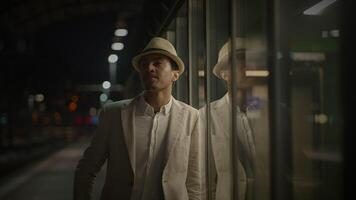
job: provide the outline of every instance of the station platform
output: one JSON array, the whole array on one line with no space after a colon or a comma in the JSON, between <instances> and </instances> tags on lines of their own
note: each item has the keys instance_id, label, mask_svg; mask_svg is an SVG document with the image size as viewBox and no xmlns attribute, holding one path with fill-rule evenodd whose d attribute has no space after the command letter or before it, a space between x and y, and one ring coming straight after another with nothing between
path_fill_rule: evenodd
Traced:
<instances>
[{"instance_id":1,"label":"station platform","mask_svg":"<svg viewBox=\"0 0 356 200\"><path fill-rule=\"evenodd\" d=\"M43 159L29 165L3 178L0 182L0 199L3 200L49 200L69 200L73 199L73 184L75 168L85 149L89 143L88 139L83 141L71 144L55 152ZM99 199L102 186L103 186L105 176L104 167L103 168L96 178L96 183L94 188L93 199Z\"/></svg>"}]
</instances>

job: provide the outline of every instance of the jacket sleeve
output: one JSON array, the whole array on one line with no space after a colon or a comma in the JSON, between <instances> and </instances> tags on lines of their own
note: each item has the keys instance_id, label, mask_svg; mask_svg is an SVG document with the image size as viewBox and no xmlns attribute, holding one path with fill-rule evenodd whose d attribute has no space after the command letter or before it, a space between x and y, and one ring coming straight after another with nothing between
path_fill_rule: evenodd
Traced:
<instances>
[{"instance_id":1,"label":"jacket sleeve","mask_svg":"<svg viewBox=\"0 0 356 200\"><path fill-rule=\"evenodd\" d=\"M199 133L200 135L199 126L199 117L197 117L196 122L195 120L193 131L191 135L191 140L189 154L188 168L186 185L189 197L189 200L200 200L202 195L201 186L202 181L201 180L202 175L201 164L201 147Z\"/></svg>"},{"instance_id":2,"label":"jacket sleeve","mask_svg":"<svg viewBox=\"0 0 356 200\"><path fill-rule=\"evenodd\" d=\"M74 183L74 196L73 200L89 200L92 198L92 194L95 177L100 170L106 159L108 154L108 146L109 124L109 120L106 112L103 108L99 118L99 123L95 133L89 146L84 152L83 156L80 160L78 164L75 172Z\"/></svg>"}]
</instances>

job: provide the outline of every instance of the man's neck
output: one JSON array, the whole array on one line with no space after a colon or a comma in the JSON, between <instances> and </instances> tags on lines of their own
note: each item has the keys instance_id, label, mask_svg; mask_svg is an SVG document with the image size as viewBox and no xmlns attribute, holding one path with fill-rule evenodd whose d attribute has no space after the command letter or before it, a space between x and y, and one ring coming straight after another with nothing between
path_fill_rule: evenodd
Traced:
<instances>
[{"instance_id":1,"label":"man's neck","mask_svg":"<svg viewBox=\"0 0 356 200\"><path fill-rule=\"evenodd\" d=\"M155 112L158 112L162 106L163 106L169 103L171 96L171 91L164 90L162 91L145 91L144 94L144 98L147 103L153 107Z\"/></svg>"}]
</instances>

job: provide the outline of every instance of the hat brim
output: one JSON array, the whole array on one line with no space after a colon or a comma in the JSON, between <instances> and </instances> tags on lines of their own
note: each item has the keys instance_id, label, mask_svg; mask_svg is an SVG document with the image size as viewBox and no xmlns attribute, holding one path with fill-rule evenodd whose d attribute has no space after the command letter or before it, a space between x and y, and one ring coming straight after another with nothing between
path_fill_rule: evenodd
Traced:
<instances>
[{"instance_id":1,"label":"hat brim","mask_svg":"<svg viewBox=\"0 0 356 200\"><path fill-rule=\"evenodd\" d=\"M166 56L173 60L177 65L178 66L179 74L180 76L184 71L184 64L182 60L178 57L172 54L167 51L157 49L155 50L151 50L144 52L140 54L139 54L132 59L132 64L136 71L139 71L140 60L145 56L147 55L154 54L161 54Z\"/></svg>"},{"instance_id":2,"label":"hat brim","mask_svg":"<svg viewBox=\"0 0 356 200\"><path fill-rule=\"evenodd\" d=\"M213 68L213 74L219 78L222 79L220 71L228 66L229 62L228 61L229 58L228 55L226 55L220 60L222 61L217 62ZM239 53L245 52L245 49L240 49L235 52Z\"/></svg>"},{"instance_id":3,"label":"hat brim","mask_svg":"<svg viewBox=\"0 0 356 200\"><path fill-rule=\"evenodd\" d=\"M226 68L226 67L228 64L227 59L223 59L223 60L215 64L215 66L213 68L213 74L220 79L224 79L221 77L221 73L220 73L222 69Z\"/></svg>"}]
</instances>

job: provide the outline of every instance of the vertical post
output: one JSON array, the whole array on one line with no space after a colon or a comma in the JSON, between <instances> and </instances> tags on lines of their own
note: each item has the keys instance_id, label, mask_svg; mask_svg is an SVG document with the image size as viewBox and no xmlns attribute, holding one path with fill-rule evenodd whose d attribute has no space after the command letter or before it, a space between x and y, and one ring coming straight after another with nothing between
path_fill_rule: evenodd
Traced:
<instances>
[{"instance_id":1,"label":"vertical post","mask_svg":"<svg viewBox=\"0 0 356 200\"><path fill-rule=\"evenodd\" d=\"M193 81L194 77L193 75L195 71L196 66L193 66L193 56L192 47L193 27L192 29L193 23L192 25L193 21L192 16L193 15L192 11L193 7L192 4L193 4L192 0L188 0L187 3L187 7L188 15L187 13L188 31L188 71L189 69L188 78L189 100L189 104L193 106L193 99L194 83Z\"/></svg>"},{"instance_id":2,"label":"vertical post","mask_svg":"<svg viewBox=\"0 0 356 200\"><path fill-rule=\"evenodd\" d=\"M188 45L188 38L187 27L188 19L184 18L181 13L185 13L187 8L187 3L185 3L181 8L176 19L176 48L179 55L182 59L184 63L188 63L188 51L187 53ZM189 103L189 95L188 84L189 80L185 71L180 77L176 84L177 90L177 98L182 101L186 103ZM187 70L189 66L186 66L186 71L189 71Z\"/></svg>"},{"instance_id":3,"label":"vertical post","mask_svg":"<svg viewBox=\"0 0 356 200\"><path fill-rule=\"evenodd\" d=\"M271 199L278 200L292 199L292 191L291 174L291 134L289 86L289 58L287 46L287 31L286 27L288 18L286 9L283 5L283 2L279 0L274 0L265 6L267 6L267 27L268 64L271 74L269 81L269 95L271 100L269 105L271 109L270 116L270 134L271 148L270 152L271 166L271 183Z\"/></svg>"},{"instance_id":4,"label":"vertical post","mask_svg":"<svg viewBox=\"0 0 356 200\"><path fill-rule=\"evenodd\" d=\"M206 134L205 146L206 152L205 158L206 174L206 190L207 200L212 200L212 194L211 185L212 181L214 181L212 178L212 170L216 170L212 168L212 162L215 162L214 161L211 148L211 122L210 124L211 118L210 112L211 90L211 69L210 69L212 65L211 57L209 56L211 51L211 34L210 29L211 31L210 23L212 19L211 18L210 8L211 0L206 0L205 3L205 15L206 37L206 65L204 69L205 79L205 89L206 111Z\"/></svg>"},{"instance_id":5,"label":"vertical post","mask_svg":"<svg viewBox=\"0 0 356 200\"><path fill-rule=\"evenodd\" d=\"M231 99L232 105L231 128L232 132L231 133L231 150L233 173L233 193L232 195L234 200L238 200L239 188L238 182L239 184L238 170L239 172L239 149L238 145L239 145L238 139L237 116L237 110L238 106L236 101L237 97L237 87L236 83L237 81L237 77L236 73L241 73L237 71L237 63L235 50L236 48L235 37L240 37L244 35L244 9L243 5L244 0L230 0L230 31L231 45L230 49L231 55L231 74L232 72L231 81Z\"/></svg>"},{"instance_id":6,"label":"vertical post","mask_svg":"<svg viewBox=\"0 0 356 200\"><path fill-rule=\"evenodd\" d=\"M200 0L188 0L188 20L189 54L189 90L190 104L194 107L199 107L199 77L198 73L201 68L203 64L202 61L205 57L205 32L204 17L205 19L204 12L204 1Z\"/></svg>"}]
</instances>

